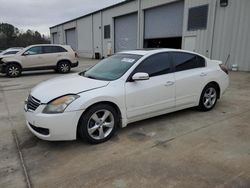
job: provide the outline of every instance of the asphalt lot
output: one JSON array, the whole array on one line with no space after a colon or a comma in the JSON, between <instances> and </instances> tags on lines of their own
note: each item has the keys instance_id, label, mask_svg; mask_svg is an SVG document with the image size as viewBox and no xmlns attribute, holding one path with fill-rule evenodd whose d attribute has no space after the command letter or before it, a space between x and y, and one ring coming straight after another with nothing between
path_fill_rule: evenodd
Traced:
<instances>
[{"instance_id":1,"label":"asphalt lot","mask_svg":"<svg viewBox=\"0 0 250 188\"><path fill-rule=\"evenodd\" d=\"M169 114L132 124L126 128L120 129L112 140L100 145L90 145L80 140L68 142L49 142L40 140L33 136L26 127L23 112L23 103L31 88L41 81L61 75L56 74L52 70L37 74L29 73L17 79L9 79L0 74L0 187L27 187L30 182L30 187L112 187L123 188L138 187L201 188L209 188L213 187L222 188L250 188L250 182L250 73L230 72L231 82L230 87L213 111L204 113L191 109ZM82 59L80 65L74 72L82 70L97 62L92 60Z\"/></svg>"}]
</instances>

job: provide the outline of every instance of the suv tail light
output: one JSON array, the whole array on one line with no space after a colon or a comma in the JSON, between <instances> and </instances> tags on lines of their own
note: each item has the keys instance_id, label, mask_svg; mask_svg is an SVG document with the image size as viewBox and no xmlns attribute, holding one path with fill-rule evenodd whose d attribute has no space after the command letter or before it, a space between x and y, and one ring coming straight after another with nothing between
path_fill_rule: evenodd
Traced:
<instances>
[{"instance_id":1,"label":"suv tail light","mask_svg":"<svg viewBox=\"0 0 250 188\"><path fill-rule=\"evenodd\" d=\"M75 52L75 58L79 58L78 54Z\"/></svg>"},{"instance_id":2,"label":"suv tail light","mask_svg":"<svg viewBox=\"0 0 250 188\"><path fill-rule=\"evenodd\" d=\"M221 70L225 72L227 74L229 74L228 68L223 64L218 65L220 66Z\"/></svg>"}]
</instances>

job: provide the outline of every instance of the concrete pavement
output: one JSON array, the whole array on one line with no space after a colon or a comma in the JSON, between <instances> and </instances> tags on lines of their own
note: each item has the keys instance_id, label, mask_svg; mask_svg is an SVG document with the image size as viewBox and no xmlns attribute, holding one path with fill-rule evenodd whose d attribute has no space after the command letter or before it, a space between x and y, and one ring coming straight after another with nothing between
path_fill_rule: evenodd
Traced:
<instances>
[{"instance_id":1,"label":"concrete pavement","mask_svg":"<svg viewBox=\"0 0 250 188\"><path fill-rule=\"evenodd\" d=\"M26 74L22 77L15 79L6 78L0 75L0 187L27 187L27 181L33 187L115 187L119 188L134 187L155 187L208 188L215 187L219 188L238 187L246 188L250 187L250 79L250 73L231 73L231 82L230 87L213 111L205 113L199 112L194 109L189 109L132 124L125 128L119 130L111 141L100 145L90 145L80 140L69 142L49 142L40 140L33 136L26 127L23 112L23 102L32 87L42 81L53 77L60 76L52 71L38 74ZM96 61L85 59L81 61L79 71L93 65ZM15 140L15 131L18 138L19 154ZM22 163L19 156L23 156L23 163Z\"/></svg>"}]
</instances>

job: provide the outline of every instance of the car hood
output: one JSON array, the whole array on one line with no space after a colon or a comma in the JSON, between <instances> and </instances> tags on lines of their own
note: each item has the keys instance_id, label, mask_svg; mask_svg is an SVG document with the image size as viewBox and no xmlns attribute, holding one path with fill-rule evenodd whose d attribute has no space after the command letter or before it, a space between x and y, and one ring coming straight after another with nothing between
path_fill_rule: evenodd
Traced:
<instances>
[{"instance_id":1,"label":"car hood","mask_svg":"<svg viewBox=\"0 0 250 188\"><path fill-rule=\"evenodd\" d=\"M4 55L0 54L0 59L5 58L10 58L16 56L14 55Z\"/></svg>"},{"instance_id":2,"label":"car hood","mask_svg":"<svg viewBox=\"0 0 250 188\"><path fill-rule=\"evenodd\" d=\"M56 98L64 95L71 94L76 94L107 86L109 83L109 81L104 81L91 79L81 76L78 74L74 74L70 75L56 78L43 82L32 89L31 94L32 96L41 101L41 103L47 103Z\"/></svg>"},{"instance_id":3,"label":"car hood","mask_svg":"<svg viewBox=\"0 0 250 188\"><path fill-rule=\"evenodd\" d=\"M16 59L17 55L5 55L1 57L1 61L5 63L7 62L11 62L15 61L16 62L20 62Z\"/></svg>"}]
</instances>

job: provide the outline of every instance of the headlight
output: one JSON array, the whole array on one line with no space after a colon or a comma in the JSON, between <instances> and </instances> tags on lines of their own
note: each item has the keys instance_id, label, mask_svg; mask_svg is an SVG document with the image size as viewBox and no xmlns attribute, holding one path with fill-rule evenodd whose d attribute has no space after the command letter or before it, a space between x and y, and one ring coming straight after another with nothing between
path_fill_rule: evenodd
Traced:
<instances>
[{"instance_id":1,"label":"headlight","mask_svg":"<svg viewBox=\"0 0 250 188\"><path fill-rule=\"evenodd\" d=\"M54 100L48 104L47 105L43 111L43 113L50 114L63 113L68 106L74 101L81 96L75 95L68 95L66 96L65 96L58 98Z\"/></svg>"}]
</instances>

